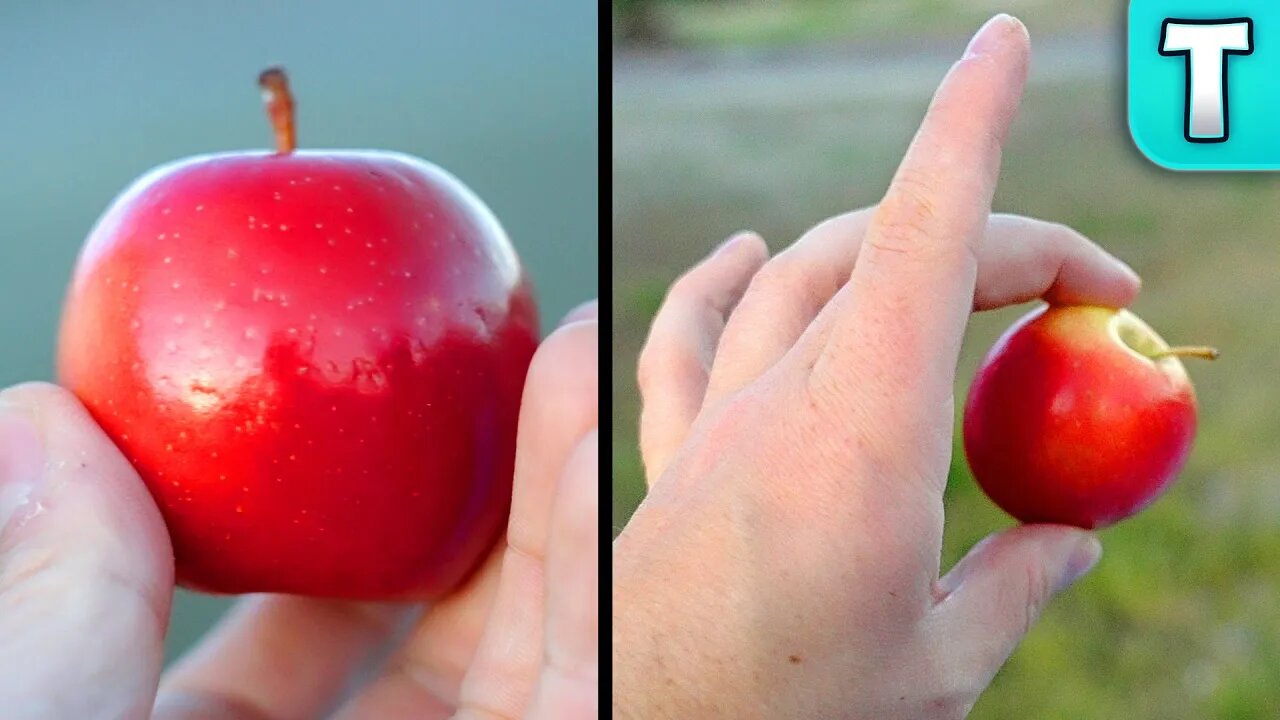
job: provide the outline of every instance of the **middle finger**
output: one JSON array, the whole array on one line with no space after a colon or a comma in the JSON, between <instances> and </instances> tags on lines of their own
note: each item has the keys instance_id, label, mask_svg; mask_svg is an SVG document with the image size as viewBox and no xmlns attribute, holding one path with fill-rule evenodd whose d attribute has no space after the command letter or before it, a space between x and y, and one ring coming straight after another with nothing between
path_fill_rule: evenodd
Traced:
<instances>
[{"instance_id":1,"label":"middle finger","mask_svg":"<svg viewBox=\"0 0 1280 720\"><path fill-rule=\"evenodd\" d=\"M797 242L768 262L752 281L748 290L729 319L717 349L703 406L710 406L753 382L786 354L848 280L874 207L833 216L807 231ZM1045 259L1054 272L1044 277L1042 286L1021 301L1041 296L1052 301L1123 307L1131 302L1138 289L1138 278L1128 267L1077 232L1059 224L1016 215L992 214L988 220L978 249L979 263L975 309L985 309L996 296L1002 305L1019 300L1003 290L1010 283L1009 266L1025 269L1032 259ZM1027 294L1029 286L1018 276L1018 292Z\"/></svg>"}]
</instances>

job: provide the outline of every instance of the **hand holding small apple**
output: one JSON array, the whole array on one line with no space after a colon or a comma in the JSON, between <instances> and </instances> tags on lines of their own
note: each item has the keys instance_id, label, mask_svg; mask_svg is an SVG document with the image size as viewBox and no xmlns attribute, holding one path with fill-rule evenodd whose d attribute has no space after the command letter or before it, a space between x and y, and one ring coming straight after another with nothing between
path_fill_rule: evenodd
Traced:
<instances>
[{"instance_id":1,"label":"hand holding small apple","mask_svg":"<svg viewBox=\"0 0 1280 720\"><path fill-rule=\"evenodd\" d=\"M6 720L84 720L92 718L175 720L331 717L344 720L505 716L558 720L596 717L598 546L597 386L598 327L594 303L570 314L536 351L521 405L515 486L507 535L466 583L425 609L406 604L366 603L277 595L246 596L195 650L171 670L156 692L174 583L174 554L159 511L138 474L72 394L53 385L27 384L0 391L0 693L0 715Z\"/></svg>"},{"instance_id":2,"label":"hand holding small apple","mask_svg":"<svg viewBox=\"0 0 1280 720\"><path fill-rule=\"evenodd\" d=\"M1042 298L1055 303L1122 307L1134 300L1140 281L1126 266L1064 226L989 213L1005 136L1016 110L1027 71L1028 40L1021 23L1003 16L986 24L940 86L918 133L879 207L826 220L771 260L758 236L738 235L675 283L655 320L638 368L642 398L641 447L651 491L614 543L614 715L621 718L959 717L964 715L1052 596L1096 563L1101 547L1088 531L1057 525L1025 525L987 538L945 575L940 573L944 488L952 445L955 368L969 312Z\"/></svg>"}]
</instances>

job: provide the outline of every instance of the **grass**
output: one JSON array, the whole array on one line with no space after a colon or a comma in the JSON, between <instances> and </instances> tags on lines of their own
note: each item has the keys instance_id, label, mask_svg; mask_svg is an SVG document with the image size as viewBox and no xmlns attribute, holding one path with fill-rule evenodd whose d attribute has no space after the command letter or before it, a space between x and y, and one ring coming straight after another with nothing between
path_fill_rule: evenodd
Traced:
<instances>
[{"instance_id":1,"label":"grass","mask_svg":"<svg viewBox=\"0 0 1280 720\"><path fill-rule=\"evenodd\" d=\"M1272 268L1279 266L1277 181L1264 175L1189 175L1164 172L1144 161L1131 146L1123 123L1120 77L1111 76L1032 85L1009 143L995 208L1067 222L1137 267L1146 284L1134 309L1173 342L1215 343L1224 351L1221 361L1190 367L1201 402L1201 426L1192 458L1176 485L1147 512L1101 534L1106 552L1098 570L1056 600L974 709L973 718L1262 718L1280 707L1280 517L1280 352L1280 331L1271 312L1277 287ZM924 108L930 87L855 97L842 85L780 101L747 103L712 80L699 80L696 103L680 92L688 78L673 76L663 91L628 92L625 76L615 86L614 215L614 526L622 527L644 492L635 438L638 403L633 380L635 356L668 282L728 234L745 226L761 231L776 251L820 218L877 200ZM980 494L958 454L949 480L944 564L950 565L981 537L1010 523ZM958 397L963 397L977 360L995 338L1025 307L974 316L960 363Z\"/></svg>"}]
</instances>

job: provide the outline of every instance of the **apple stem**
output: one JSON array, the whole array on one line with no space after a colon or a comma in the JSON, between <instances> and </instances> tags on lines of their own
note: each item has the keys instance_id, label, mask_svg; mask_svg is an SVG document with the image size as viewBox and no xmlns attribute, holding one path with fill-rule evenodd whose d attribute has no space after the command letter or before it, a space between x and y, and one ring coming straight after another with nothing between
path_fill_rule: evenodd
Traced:
<instances>
[{"instance_id":1,"label":"apple stem","mask_svg":"<svg viewBox=\"0 0 1280 720\"><path fill-rule=\"evenodd\" d=\"M285 72L282 67L272 67L265 70L259 75L258 84L262 90L263 98L275 137L277 153L282 155L291 153L296 147L294 108L294 102Z\"/></svg>"},{"instance_id":2,"label":"apple stem","mask_svg":"<svg viewBox=\"0 0 1280 720\"><path fill-rule=\"evenodd\" d=\"M1218 358L1220 353L1216 348L1205 346L1176 346L1160 352L1152 356L1153 359L1159 359L1170 356L1183 357L1194 357L1209 360L1214 360Z\"/></svg>"}]
</instances>

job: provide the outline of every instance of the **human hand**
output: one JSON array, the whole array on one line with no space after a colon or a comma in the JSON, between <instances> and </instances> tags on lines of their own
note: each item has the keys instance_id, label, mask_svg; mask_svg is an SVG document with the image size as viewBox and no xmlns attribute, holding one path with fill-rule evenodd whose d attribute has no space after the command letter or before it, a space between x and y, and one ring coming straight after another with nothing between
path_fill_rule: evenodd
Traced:
<instances>
[{"instance_id":1,"label":"human hand","mask_svg":"<svg viewBox=\"0 0 1280 720\"><path fill-rule=\"evenodd\" d=\"M969 312L1040 298L1063 302L1126 306L1138 291L1138 279L1128 268L1064 226L989 213L1004 140L1025 83L1029 48L1024 26L1005 16L985 25L943 81L880 206L823 222L771 261L758 236L737 236L674 284L655 320L637 372L644 403L640 440L650 492L614 544L614 711L621 718L931 718L964 716L1052 596L1096 563L1101 549L1091 533L1063 526L1027 525L988 537L945 575L940 575L944 490L952 445L956 362Z\"/></svg>"},{"instance_id":2,"label":"human hand","mask_svg":"<svg viewBox=\"0 0 1280 720\"><path fill-rule=\"evenodd\" d=\"M594 303L574 311L538 350L530 370L521 408L512 513L506 537L462 588L426 608L269 595L244 598L206 639L159 682L173 584L173 553L160 515L138 476L71 394L51 385L27 384L0 392L0 716L5 720L290 720L333 715L344 720L415 718L596 718L598 711L598 615L597 312Z\"/></svg>"}]
</instances>

